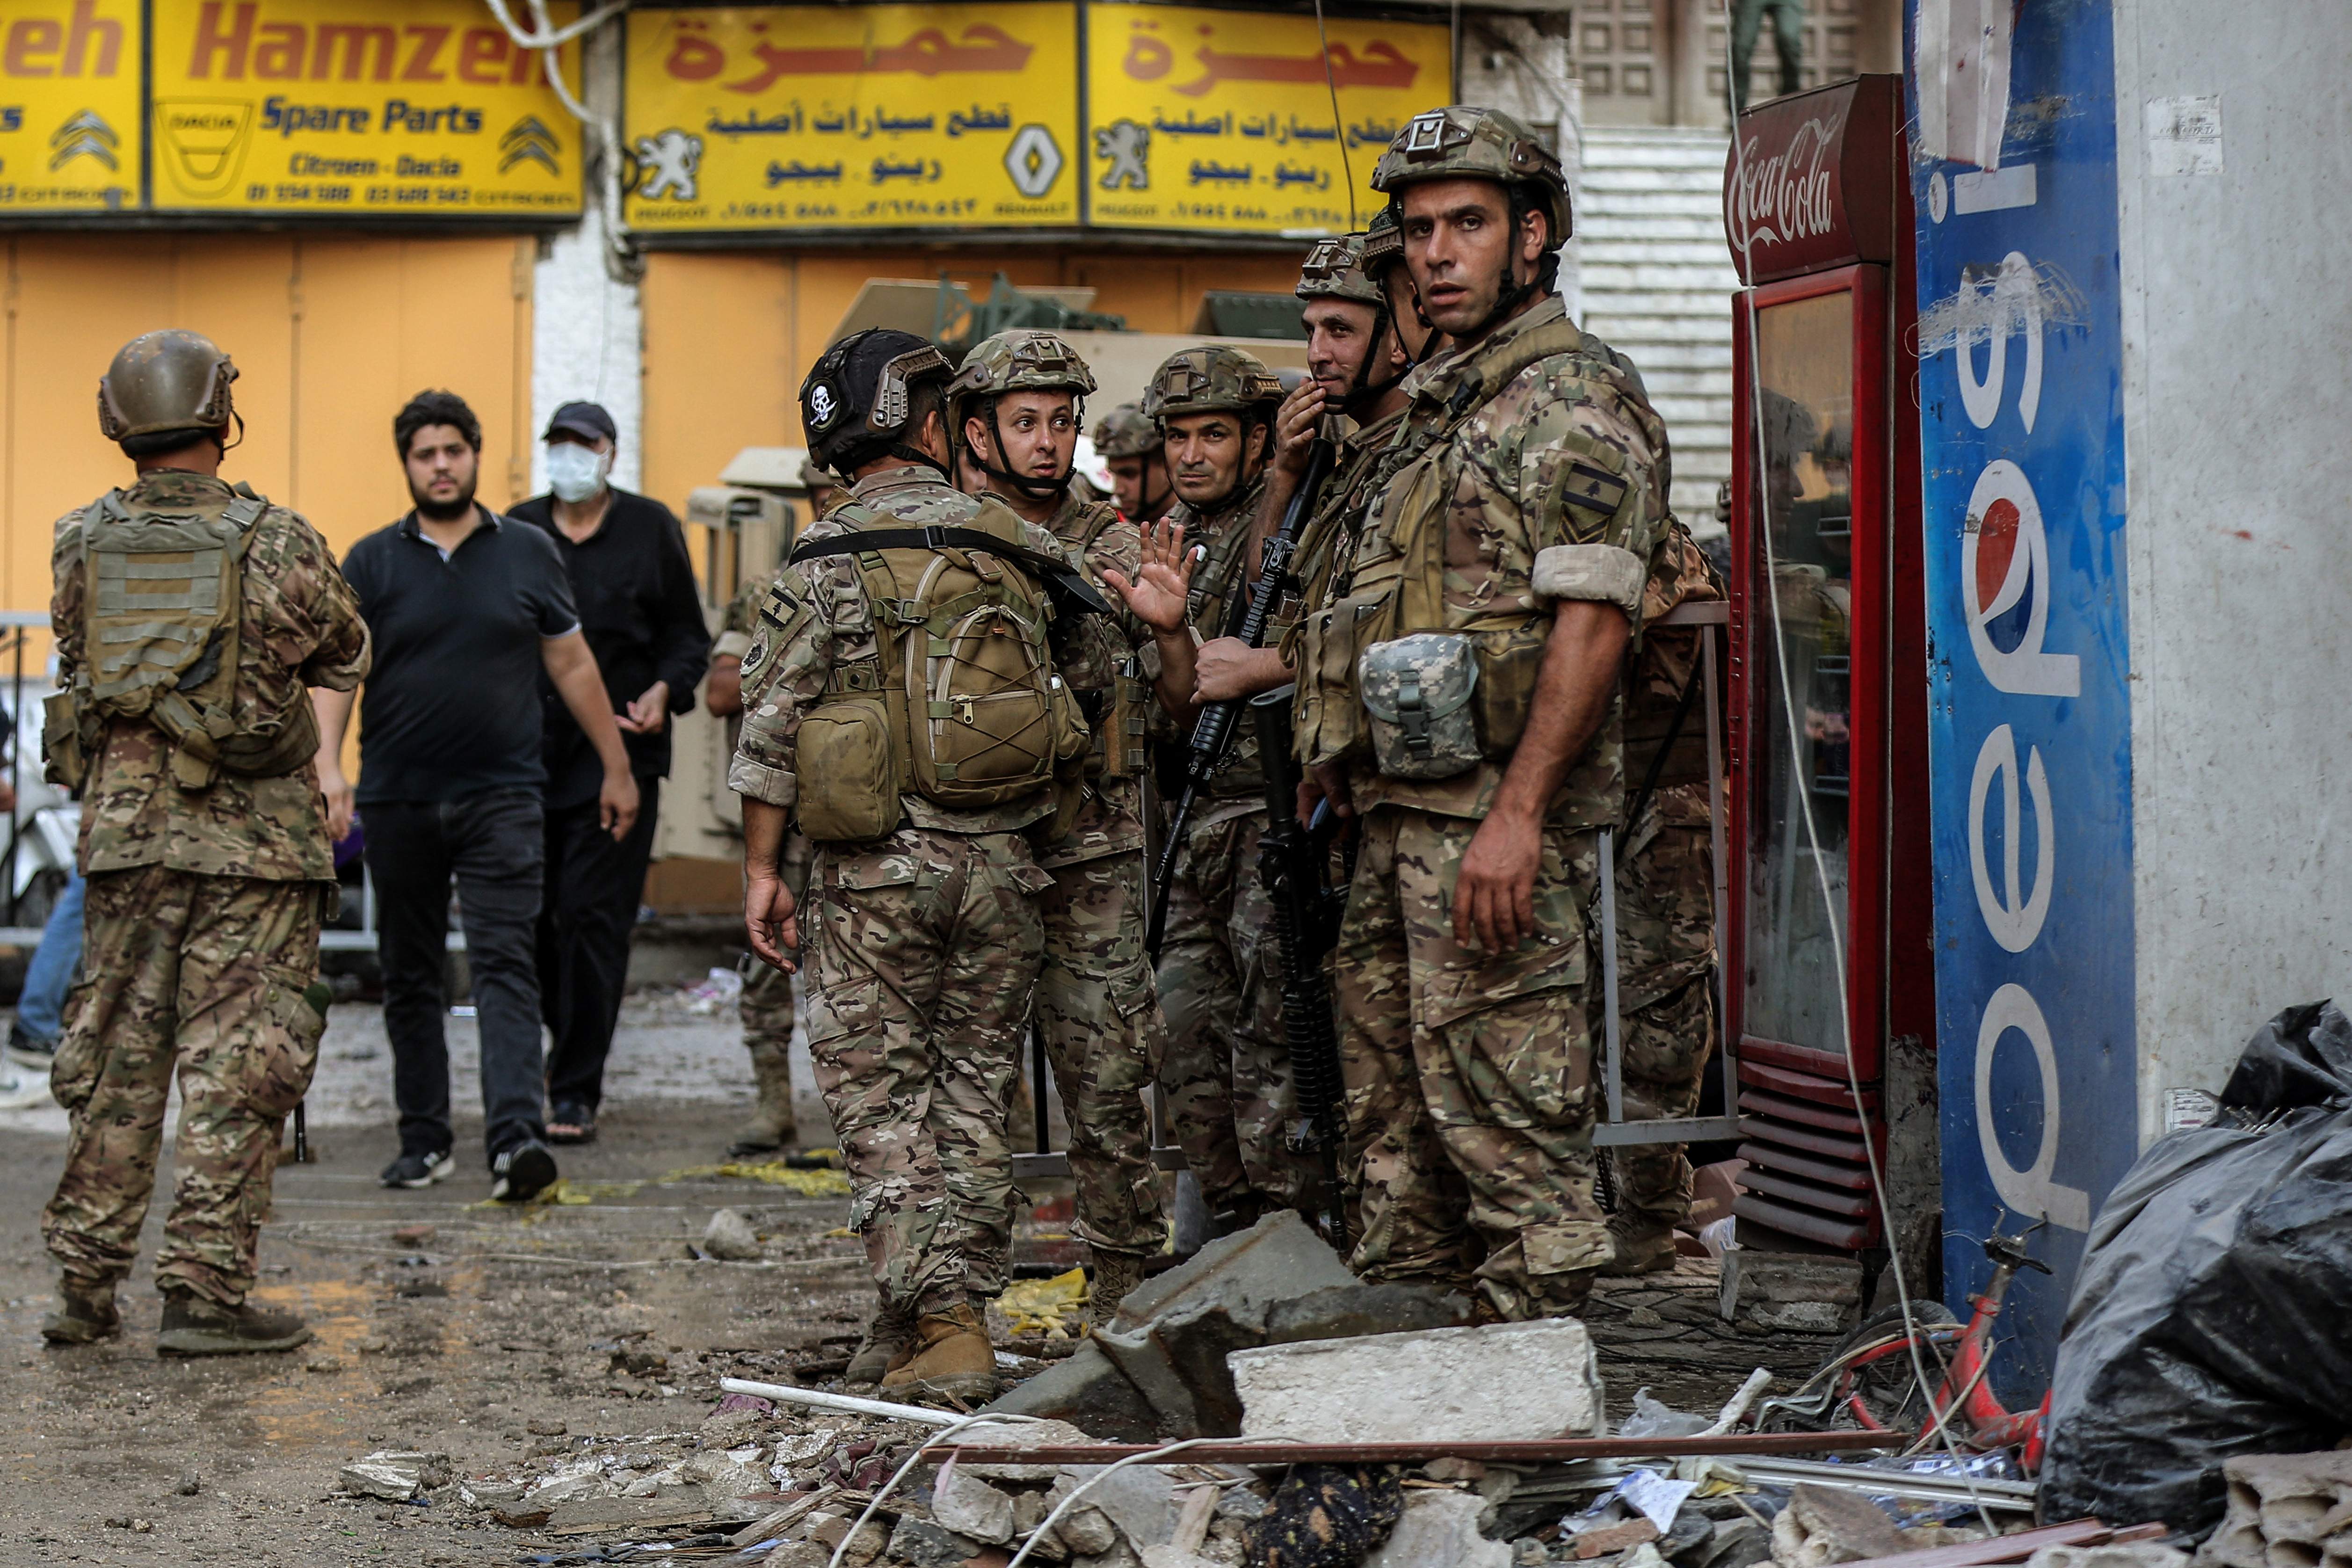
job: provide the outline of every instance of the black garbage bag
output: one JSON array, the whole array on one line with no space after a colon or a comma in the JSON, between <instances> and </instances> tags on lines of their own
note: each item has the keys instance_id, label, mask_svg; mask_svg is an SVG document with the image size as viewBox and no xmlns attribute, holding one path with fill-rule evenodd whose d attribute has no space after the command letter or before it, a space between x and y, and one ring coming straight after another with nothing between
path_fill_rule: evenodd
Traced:
<instances>
[{"instance_id":1,"label":"black garbage bag","mask_svg":"<svg viewBox=\"0 0 2352 1568\"><path fill-rule=\"evenodd\" d=\"M2110 1195L2095 1222L2056 1357L2041 1509L2049 1521L2092 1515L2119 1525L2158 1521L2198 1539L2211 1532L2226 1510L2222 1463L2236 1455L2322 1451L2352 1435L2352 1021L2330 1001L2286 1010L2253 1036L2224 1090L2214 1124L2168 1135L2150 1147Z\"/></svg>"}]
</instances>

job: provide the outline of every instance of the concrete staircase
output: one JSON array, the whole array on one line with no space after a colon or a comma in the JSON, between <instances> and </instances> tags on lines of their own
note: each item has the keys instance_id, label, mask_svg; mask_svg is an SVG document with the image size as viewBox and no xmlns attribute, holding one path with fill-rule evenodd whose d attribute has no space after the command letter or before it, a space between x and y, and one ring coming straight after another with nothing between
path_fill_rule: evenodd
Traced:
<instances>
[{"instance_id":1,"label":"concrete staircase","mask_svg":"<svg viewBox=\"0 0 2352 1568\"><path fill-rule=\"evenodd\" d=\"M1731 294L1738 287L1721 220L1722 176L1729 145L1721 133L1703 129L1586 126L1582 135L1582 163L1577 204L1583 327L1634 360L1670 435L1674 462L1673 509L1703 539L1719 531L1714 517L1717 485L1729 477L1733 417Z\"/></svg>"}]
</instances>

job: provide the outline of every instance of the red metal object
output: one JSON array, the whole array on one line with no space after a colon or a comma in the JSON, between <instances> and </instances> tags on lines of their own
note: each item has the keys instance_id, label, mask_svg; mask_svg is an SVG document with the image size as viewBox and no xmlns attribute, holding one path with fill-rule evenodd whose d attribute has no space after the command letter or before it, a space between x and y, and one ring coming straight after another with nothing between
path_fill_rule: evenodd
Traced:
<instances>
[{"instance_id":1,"label":"red metal object","mask_svg":"<svg viewBox=\"0 0 2352 1568\"><path fill-rule=\"evenodd\" d=\"M1860 77L1776 100L1740 115L1739 145L1727 165L1724 209L1727 236L1744 282L1754 284L1861 262L1887 263L1895 259L1899 234L1909 226L1896 192L1908 190L1900 164L1901 78L1891 75Z\"/></svg>"},{"instance_id":2,"label":"red metal object","mask_svg":"<svg viewBox=\"0 0 2352 1568\"><path fill-rule=\"evenodd\" d=\"M1592 1458L1695 1456L1788 1456L1899 1447L1913 1441L1913 1435L1879 1431L1812 1433L1730 1434L1714 1436L1575 1438L1506 1441L1315 1442L1250 1438L1212 1439L1187 1447L1169 1457L1169 1464L1412 1463L1438 1458L1461 1458L1490 1462L1548 1463ZM1027 1447L969 1444L949 1446L962 1463L1106 1464L1159 1451L1164 1445L1088 1444Z\"/></svg>"}]
</instances>

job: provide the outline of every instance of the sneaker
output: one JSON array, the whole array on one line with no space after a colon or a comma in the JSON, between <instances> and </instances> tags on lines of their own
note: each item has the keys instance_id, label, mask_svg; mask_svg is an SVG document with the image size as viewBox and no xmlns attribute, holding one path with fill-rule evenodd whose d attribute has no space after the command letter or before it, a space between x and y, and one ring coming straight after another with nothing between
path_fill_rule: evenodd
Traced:
<instances>
[{"instance_id":1,"label":"sneaker","mask_svg":"<svg viewBox=\"0 0 2352 1568\"><path fill-rule=\"evenodd\" d=\"M28 1032L18 1023L12 1021L8 1038L4 1053L6 1060L18 1066L46 1074L54 1064L58 1043L56 1039L44 1039Z\"/></svg>"},{"instance_id":2,"label":"sneaker","mask_svg":"<svg viewBox=\"0 0 2352 1568\"><path fill-rule=\"evenodd\" d=\"M454 1170L454 1158L446 1150L424 1153L403 1153L381 1173L380 1183L385 1188L421 1189L445 1180Z\"/></svg>"},{"instance_id":3,"label":"sneaker","mask_svg":"<svg viewBox=\"0 0 2352 1568\"><path fill-rule=\"evenodd\" d=\"M180 1289L165 1290L162 1324L157 1342L158 1354L194 1356L278 1352L295 1349L311 1340L311 1332L297 1314L256 1306L249 1301L232 1309Z\"/></svg>"},{"instance_id":4,"label":"sneaker","mask_svg":"<svg viewBox=\"0 0 2352 1568\"><path fill-rule=\"evenodd\" d=\"M46 1317L40 1330L45 1340L57 1344L86 1344L111 1337L120 1331L121 1319L111 1282L100 1286L78 1286L61 1279L58 1289L58 1308Z\"/></svg>"},{"instance_id":5,"label":"sneaker","mask_svg":"<svg viewBox=\"0 0 2352 1568\"><path fill-rule=\"evenodd\" d=\"M495 1201L519 1203L531 1199L559 1179L556 1163L550 1150L538 1140L528 1140L499 1152L492 1162L491 1198Z\"/></svg>"},{"instance_id":6,"label":"sneaker","mask_svg":"<svg viewBox=\"0 0 2352 1568\"><path fill-rule=\"evenodd\" d=\"M916 1348L916 1325L912 1311L885 1304L879 1306L843 1373L845 1384L876 1384L914 1358Z\"/></svg>"}]
</instances>

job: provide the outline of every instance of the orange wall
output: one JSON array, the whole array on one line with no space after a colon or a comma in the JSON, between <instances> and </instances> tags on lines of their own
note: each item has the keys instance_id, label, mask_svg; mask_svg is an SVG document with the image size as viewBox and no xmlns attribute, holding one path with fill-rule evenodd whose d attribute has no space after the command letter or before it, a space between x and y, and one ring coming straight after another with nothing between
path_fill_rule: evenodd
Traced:
<instances>
[{"instance_id":1,"label":"orange wall","mask_svg":"<svg viewBox=\"0 0 2352 1568\"><path fill-rule=\"evenodd\" d=\"M772 251L656 251L648 257L645 285L645 488L679 510L692 488L715 483L721 468L744 447L800 444L796 397L801 379L867 279L936 279L941 268L977 297L986 294L998 270L1020 286L1095 286L1097 309L1119 314L1138 331L1181 332L1190 329L1202 294L1211 289L1287 292L1296 282L1300 254L1184 256L1103 252L848 250L834 255Z\"/></svg>"},{"instance_id":2,"label":"orange wall","mask_svg":"<svg viewBox=\"0 0 2352 1568\"><path fill-rule=\"evenodd\" d=\"M53 520L128 477L129 465L96 427L95 387L117 347L141 331L185 326L214 337L239 369L234 397L247 429L223 472L306 514L340 551L406 510L406 491L390 444L391 417L410 395L427 386L447 386L468 399L485 425L483 498L497 505L520 499L530 424L530 240L278 235L19 235L5 240L5 331L0 353L0 605L19 611L47 608Z\"/></svg>"}]
</instances>

